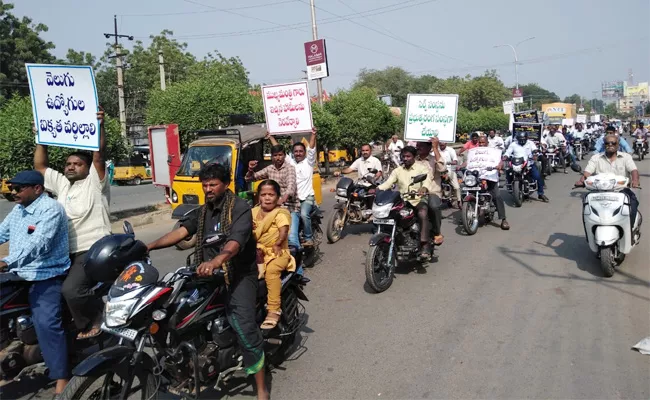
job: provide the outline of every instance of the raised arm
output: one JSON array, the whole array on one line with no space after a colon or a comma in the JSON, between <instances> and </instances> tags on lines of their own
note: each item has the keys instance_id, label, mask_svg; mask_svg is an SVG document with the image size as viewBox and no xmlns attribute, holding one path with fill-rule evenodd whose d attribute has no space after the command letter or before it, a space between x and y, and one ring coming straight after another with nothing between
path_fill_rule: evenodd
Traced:
<instances>
[{"instance_id":1,"label":"raised arm","mask_svg":"<svg viewBox=\"0 0 650 400\"><path fill-rule=\"evenodd\" d=\"M100 106L100 109L97 113L97 118L99 122L99 138L100 142L98 151L93 152L93 164L98 174L99 178L103 181L106 175L106 166L104 158L106 145L106 136L104 120L104 111Z\"/></svg>"},{"instance_id":2,"label":"raised arm","mask_svg":"<svg viewBox=\"0 0 650 400\"><path fill-rule=\"evenodd\" d=\"M34 169L38 171L44 175L49 165L47 146L42 145L40 144L36 144L33 160L34 165ZM36 139L37 135L36 128L32 122L32 131Z\"/></svg>"},{"instance_id":3,"label":"raised arm","mask_svg":"<svg viewBox=\"0 0 650 400\"><path fill-rule=\"evenodd\" d=\"M274 136L273 136L267 131L265 138L269 140L272 146L275 146L279 144L275 138Z\"/></svg>"}]
</instances>

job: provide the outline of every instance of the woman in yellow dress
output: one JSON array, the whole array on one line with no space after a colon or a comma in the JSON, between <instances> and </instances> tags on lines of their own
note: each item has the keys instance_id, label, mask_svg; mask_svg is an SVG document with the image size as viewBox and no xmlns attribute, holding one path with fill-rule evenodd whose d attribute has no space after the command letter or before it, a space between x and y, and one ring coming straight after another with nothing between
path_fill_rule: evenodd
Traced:
<instances>
[{"instance_id":1,"label":"woman in yellow dress","mask_svg":"<svg viewBox=\"0 0 650 400\"><path fill-rule=\"evenodd\" d=\"M290 212L277 204L281 196L279 184L273 180L265 180L258 185L259 205L252 209L253 223L253 232L257 242L257 258L260 279L264 278L266 282L268 291L267 302L267 315L260 329L272 329L276 327L281 315L281 275L284 270L295 271L296 266L295 261L288 248L288 236L291 219Z\"/></svg>"}]
</instances>

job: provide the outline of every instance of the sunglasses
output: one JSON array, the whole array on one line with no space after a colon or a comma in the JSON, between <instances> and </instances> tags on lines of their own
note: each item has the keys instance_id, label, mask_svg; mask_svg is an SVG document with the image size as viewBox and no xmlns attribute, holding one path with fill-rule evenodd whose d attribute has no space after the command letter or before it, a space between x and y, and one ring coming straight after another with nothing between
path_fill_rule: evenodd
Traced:
<instances>
[{"instance_id":1,"label":"sunglasses","mask_svg":"<svg viewBox=\"0 0 650 400\"><path fill-rule=\"evenodd\" d=\"M32 185L9 185L9 188L11 192L20 193L25 189L29 187L32 187Z\"/></svg>"}]
</instances>

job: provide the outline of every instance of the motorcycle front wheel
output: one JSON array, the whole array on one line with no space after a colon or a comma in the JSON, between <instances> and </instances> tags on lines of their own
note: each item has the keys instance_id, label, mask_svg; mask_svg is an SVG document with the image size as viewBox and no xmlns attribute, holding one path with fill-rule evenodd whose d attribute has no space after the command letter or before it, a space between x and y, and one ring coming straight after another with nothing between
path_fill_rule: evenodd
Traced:
<instances>
[{"instance_id":1,"label":"motorcycle front wheel","mask_svg":"<svg viewBox=\"0 0 650 400\"><path fill-rule=\"evenodd\" d=\"M346 215L344 210L339 208L334 210L330 217L328 221L326 233L327 237L329 243L335 243L340 240L342 232L345 226L345 220Z\"/></svg>"},{"instance_id":2,"label":"motorcycle front wheel","mask_svg":"<svg viewBox=\"0 0 650 400\"><path fill-rule=\"evenodd\" d=\"M513 187L512 185L513 191L513 195L514 203L516 207L521 207L523 202L523 196L521 184L521 181L517 180L513 182Z\"/></svg>"},{"instance_id":3,"label":"motorcycle front wheel","mask_svg":"<svg viewBox=\"0 0 650 400\"><path fill-rule=\"evenodd\" d=\"M479 224L478 217L475 213L475 204L472 200L472 202L463 202L462 207L461 215L463 226L468 235L473 235L477 232Z\"/></svg>"},{"instance_id":4,"label":"motorcycle front wheel","mask_svg":"<svg viewBox=\"0 0 650 400\"><path fill-rule=\"evenodd\" d=\"M126 391L126 396L122 396L123 385L127 380L125 374L111 370L105 374L96 376L74 376L66 386L58 399L65 400L102 400L125 399L132 399L149 400L157 398L158 386L157 380L151 371L141 370L135 372L135 376L130 386Z\"/></svg>"},{"instance_id":5,"label":"motorcycle front wheel","mask_svg":"<svg viewBox=\"0 0 650 400\"><path fill-rule=\"evenodd\" d=\"M371 289L378 293L380 293L386 290L392 285L393 279L393 275L392 260L388 259L390 245L387 243L382 243L372 246L368 250L365 266L366 280Z\"/></svg>"}]
</instances>

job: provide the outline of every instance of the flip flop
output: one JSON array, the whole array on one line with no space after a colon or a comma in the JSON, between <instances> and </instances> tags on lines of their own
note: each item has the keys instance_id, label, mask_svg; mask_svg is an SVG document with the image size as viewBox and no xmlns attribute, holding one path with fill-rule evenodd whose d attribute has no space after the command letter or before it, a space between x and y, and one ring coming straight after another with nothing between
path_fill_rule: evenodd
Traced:
<instances>
[{"instance_id":1,"label":"flip flop","mask_svg":"<svg viewBox=\"0 0 650 400\"><path fill-rule=\"evenodd\" d=\"M93 326L89 331L85 332L80 332L77 336L77 340L85 340L94 338L99 336L102 332L100 326Z\"/></svg>"},{"instance_id":2,"label":"flip flop","mask_svg":"<svg viewBox=\"0 0 650 400\"><path fill-rule=\"evenodd\" d=\"M261 324L260 329L265 330L270 330L275 328L279 322L281 314L281 311L268 311L265 319L263 323ZM273 319L272 315L275 315L277 319Z\"/></svg>"}]
</instances>

